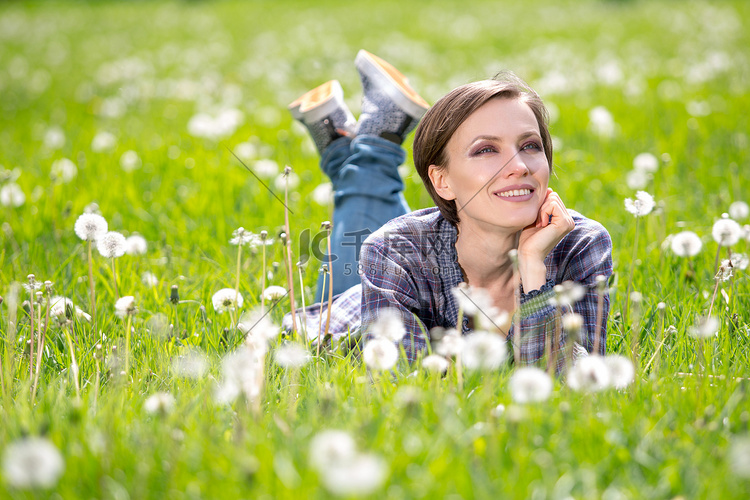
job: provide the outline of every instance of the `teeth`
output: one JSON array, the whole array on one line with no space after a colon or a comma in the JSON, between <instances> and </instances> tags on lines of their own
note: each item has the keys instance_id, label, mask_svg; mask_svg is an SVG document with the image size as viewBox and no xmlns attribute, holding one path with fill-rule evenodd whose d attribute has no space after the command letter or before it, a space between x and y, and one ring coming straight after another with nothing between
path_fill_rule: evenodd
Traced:
<instances>
[{"instance_id":1,"label":"teeth","mask_svg":"<svg viewBox=\"0 0 750 500\"><path fill-rule=\"evenodd\" d=\"M521 196L526 195L531 193L531 189L522 189L518 190L511 190L499 193L498 195L501 197L510 197Z\"/></svg>"}]
</instances>

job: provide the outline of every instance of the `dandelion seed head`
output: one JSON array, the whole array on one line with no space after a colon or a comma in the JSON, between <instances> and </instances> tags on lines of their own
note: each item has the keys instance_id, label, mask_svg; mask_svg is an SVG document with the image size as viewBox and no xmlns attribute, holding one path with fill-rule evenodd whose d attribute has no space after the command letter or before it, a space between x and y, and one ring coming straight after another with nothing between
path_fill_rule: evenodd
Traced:
<instances>
[{"instance_id":1,"label":"dandelion seed head","mask_svg":"<svg viewBox=\"0 0 750 500\"><path fill-rule=\"evenodd\" d=\"M734 201L730 206L728 212L730 217L735 220L743 220L750 216L750 207L746 202L742 201Z\"/></svg>"},{"instance_id":2,"label":"dandelion seed head","mask_svg":"<svg viewBox=\"0 0 750 500\"><path fill-rule=\"evenodd\" d=\"M263 382L263 364L266 351L265 342L261 345L253 346L259 348L252 348L245 344L241 345L237 350L226 355L222 360L222 383L215 394L218 403L229 403L242 394L247 400L251 401L259 397Z\"/></svg>"},{"instance_id":3,"label":"dandelion seed head","mask_svg":"<svg viewBox=\"0 0 750 500\"><path fill-rule=\"evenodd\" d=\"M454 357L458 355L463 351L464 339L455 329L447 329L444 334L436 344L435 349L436 353L446 357Z\"/></svg>"},{"instance_id":4,"label":"dandelion seed head","mask_svg":"<svg viewBox=\"0 0 750 500\"><path fill-rule=\"evenodd\" d=\"M462 351L461 362L463 366L470 370L495 370L499 368L505 360L507 355L506 341L499 335L494 333L483 331L478 331L466 336Z\"/></svg>"},{"instance_id":5,"label":"dandelion seed head","mask_svg":"<svg viewBox=\"0 0 750 500\"><path fill-rule=\"evenodd\" d=\"M275 301L284 297L288 294L286 288L279 286L273 285L268 287L264 290L262 294L263 298L267 301Z\"/></svg>"},{"instance_id":6,"label":"dandelion seed head","mask_svg":"<svg viewBox=\"0 0 750 500\"><path fill-rule=\"evenodd\" d=\"M749 259L746 254L738 253L733 253L730 260L733 268L743 271L747 269L749 263Z\"/></svg>"},{"instance_id":7,"label":"dandelion seed head","mask_svg":"<svg viewBox=\"0 0 750 500\"><path fill-rule=\"evenodd\" d=\"M394 308L386 308L379 311L377 318L370 328L370 332L376 337L386 339L392 342L400 342L406 334L406 330L401 316Z\"/></svg>"},{"instance_id":8,"label":"dandelion seed head","mask_svg":"<svg viewBox=\"0 0 750 500\"><path fill-rule=\"evenodd\" d=\"M141 279L142 283L148 287L155 287L158 285L159 281L158 277L151 272L147 271L142 274Z\"/></svg>"},{"instance_id":9,"label":"dandelion seed head","mask_svg":"<svg viewBox=\"0 0 750 500\"><path fill-rule=\"evenodd\" d=\"M283 173L278 175L274 181L274 185L277 190L283 192L287 187L288 182L288 189L293 190L297 188L300 184L300 180L299 176L295 173L290 171L288 174Z\"/></svg>"},{"instance_id":10,"label":"dandelion seed head","mask_svg":"<svg viewBox=\"0 0 750 500\"><path fill-rule=\"evenodd\" d=\"M128 150L123 153L120 158L119 163L123 171L127 172L131 172L141 167L142 162L137 152L133 150Z\"/></svg>"},{"instance_id":11,"label":"dandelion seed head","mask_svg":"<svg viewBox=\"0 0 750 500\"><path fill-rule=\"evenodd\" d=\"M64 472L65 464L63 457L55 445L47 439L38 437L27 437L11 443L5 450L3 457L3 475L5 479L12 487L20 489L45 488L45 489L54 487Z\"/></svg>"},{"instance_id":12,"label":"dandelion seed head","mask_svg":"<svg viewBox=\"0 0 750 500\"><path fill-rule=\"evenodd\" d=\"M106 234L108 228L107 221L100 215L92 213L84 213L78 217L75 223L74 229L77 236L84 241L92 241L97 240Z\"/></svg>"},{"instance_id":13,"label":"dandelion seed head","mask_svg":"<svg viewBox=\"0 0 750 500\"><path fill-rule=\"evenodd\" d=\"M208 362L205 355L197 350L190 350L176 357L175 357L172 364L172 368L174 372L178 377L194 379L200 379L206 374L208 367Z\"/></svg>"},{"instance_id":14,"label":"dandelion seed head","mask_svg":"<svg viewBox=\"0 0 750 500\"><path fill-rule=\"evenodd\" d=\"M70 159L62 158L52 163L51 168L51 177L53 181L58 181L62 183L68 183L76 177L78 170L75 164Z\"/></svg>"},{"instance_id":15,"label":"dandelion seed head","mask_svg":"<svg viewBox=\"0 0 750 500\"><path fill-rule=\"evenodd\" d=\"M102 256L106 258L118 258L124 255L127 246L125 237L121 233L113 231L109 231L96 240L97 244L97 249Z\"/></svg>"},{"instance_id":16,"label":"dandelion seed head","mask_svg":"<svg viewBox=\"0 0 750 500\"><path fill-rule=\"evenodd\" d=\"M638 154L633 161L633 168L637 171L648 173L653 173L657 171L659 166L659 162L657 158L653 154L646 152Z\"/></svg>"},{"instance_id":17,"label":"dandelion seed head","mask_svg":"<svg viewBox=\"0 0 750 500\"><path fill-rule=\"evenodd\" d=\"M696 338L710 338L715 336L718 332L720 325L719 320L712 316L706 317L699 318L693 326L689 328L689 333Z\"/></svg>"},{"instance_id":18,"label":"dandelion seed head","mask_svg":"<svg viewBox=\"0 0 750 500\"><path fill-rule=\"evenodd\" d=\"M268 179L277 176L279 172L279 168L278 163L270 159L262 159L255 162L253 166L253 170L259 177Z\"/></svg>"},{"instance_id":19,"label":"dandelion seed head","mask_svg":"<svg viewBox=\"0 0 750 500\"><path fill-rule=\"evenodd\" d=\"M728 259L724 259L721 263L715 278L720 281L728 281L733 275L733 262Z\"/></svg>"},{"instance_id":20,"label":"dandelion seed head","mask_svg":"<svg viewBox=\"0 0 750 500\"><path fill-rule=\"evenodd\" d=\"M546 372L536 367L523 367L516 370L513 374L510 380L510 390L513 401L520 404L540 402L547 400L552 392L553 384L551 379Z\"/></svg>"},{"instance_id":21,"label":"dandelion seed head","mask_svg":"<svg viewBox=\"0 0 750 500\"><path fill-rule=\"evenodd\" d=\"M175 399L171 394L164 392L158 392L153 394L146 399L144 403L144 410L149 414L156 414L165 415L171 413L175 403Z\"/></svg>"},{"instance_id":22,"label":"dandelion seed head","mask_svg":"<svg viewBox=\"0 0 750 500\"><path fill-rule=\"evenodd\" d=\"M230 239L230 244L240 246L252 242L256 239L256 235L250 231L245 230L243 227L238 227L232 234L232 239Z\"/></svg>"},{"instance_id":23,"label":"dandelion seed head","mask_svg":"<svg viewBox=\"0 0 750 500\"><path fill-rule=\"evenodd\" d=\"M356 443L350 434L344 431L338 430L327 430L317 433L310 443L309 450L309 464L320 472L324 472L329 466L347 462L354 458L357 454Z\"/></svg>"},{"instance_id":24,"label":"dandelion seed head","mask_svg":"<svg viewBox=\"0 0 750 500\"><path fill-rule=\"evenodd\" d=\"M379 371L391 369L396 363L398 359L398 349L393 342L385 338L374 338L367 341L362 353L362 357L367 367L373 370Z\"/></svg>"},{"instance_id":25,"label":"dandelion seed head","mask_svg":"<svg viewBox=\"0 0 750 500\"><path fill-rule=\"evenodd\" d=\"M23 205L26 201L26 197L23 191L18 184L11 182L0 187L0 205L7 207L17 208Z\"/></svg>"},{"instance_id":26,"label":"dandelion seed head","mask_svg":"<svg viewBox=\"0 0 750 500\"><path fill-rule=\"evenodd\" d=\"M273 323L268 314L262 314L257 310L253 310L242 314L239 321L238 327L248 338L251 337L267 340L273 339L279 335L280 331L280 327Z\"/></svg>"},{"instance_id":27,"label":"dandelion seed head","mask_svg":"<svg viewBox=\"0 0 750 500\"><path fill-rule=\"evenodd\" d=\"M298 343L289 342L277 347L274 353L274 358L277 364L283 368L292 369L302 368L310 359L310 354L306 348Z\"/></svg>"},{"instance_id":28,"label":"dandelion seed head","mask_svg":"<svg viewBox=\"0 0 750 500\"><path fill-rule=\"evenodd\" d=\"M459 305L466 315L477 316L484 314L491 316L499 314L499 311L495 308L489 292L485 289L468 286L465 282L450 290Z\"/></svg>"},{"instance_id":29,"label":"dandelion seed head","mask_svg":"<svg viewBox=\"0 0 750 500\"><path fill-rule=\"evenodd\" d=\"M91 147L92 151L98 153L113 150L116 144L116 139L114 135L110 133L105 131L101 131L94 136L92 140Z\"/></svg>"},{"instance_id":30,"label":"dandelion seed head","mask_svg":"<svg viewBox=\"0 0 750 500\"><path fill-rule=\"evenodd\" d=\"M423 368L429 372L441 374L446 372L449 367L449 361L445 357L435 354L426 356L423 360L422 363Z\"/></svg>"},{"instance_id":31,"label":"dandelion seed head","mask_svg":"<svg viewBox=\"0 0 750 500\"><path fill-rule=\"evenodd\" d=\"M677 256L684 257L691 257L696 255L702 250L702 242L699 236L695 233L691 231L683 231L672 236L670 244L672 250Z\"/></svg>"},{"instance_id":32,"label":"dandelion seed head","mask_svg":"<svg viewBox=\"0 0 750 500\"><path fill-rule=\"evenodd\" d=\"M233 311L242 307L244 299L241 294L237 292L237 290L230 288L225 288L216 292L212 297L212 304L216 312L221 313L228 311Z\"/></svg>"},{"instance_id":33,"label":"dandelion seed head","mask_svg":"<svg viewBox=\"0 0 750 500\"><path fill-rule=\"evenodd\" d=\"M362 496L372 493L380 487L386 478L388 471L387 465L382 458L371 454L359 454L347 461L339 463L325 470L322 474L322 482L326 489L333 494L341 496Z\"/></svg>"},{"instance_id":34,"label":"dandelion seed head","mask_svg":"<svg viewBox=\"0 0 750 500\"><path fill-rule=\"evenodd\" d=\"M645 189L647 187L651 177L648 173L638 170L630 170L626 175L626 184L630 189L639 190Z\"/></svg>"},{"instance_id":35,"label":"dandelion seed head","mask_svg":"<svg viewBox=\"0 0 750 500\"><path fill-rule=\"evenodd\" d=\"M313 201L317 204L321 206L327 206L331 203L333 195L333 190L331 182L327 182L319 185L314 188L311 194Z\"/></svg>"},{"instance_id":36,"label":"dandelion seed head","mask_svg":"<svg viewBox=\"0 0 750 500\"><path fill-rule=\"evenodd\" d=\"M568 306L572 306L583 298L586 292L586 288L578 283L573 281L566 281L561 284L556 285L554 288L555 296L553 300L553 305Z\"/></svg>"},{"instance_id":37,"label":"dandelion seed head","mask_svg":"<svg viewBox=\"0 0 750 500\"><path fill-rule=\"evenodd\" d=\"M136 310L135 303L135 296L123 296L116 301L115 306L115 312L117 316L121 318L125 318L126 316L135 314Z\"/></svg>"},{"instance_id":38,"label":"dandelion seed head","mask_svg":"<svg viewBox=\"0 0 750 500\"><path fill-rule=\"evenodd\" d=\"M608 109L603 106L598 106L589 110L589 126L592 131L593 132L601 137L606 138L613 137L615 130L615 123L611 113L610 113Z\"/></svg>"},{"instance_id":39,"label":"dandelion seed head","mask_svg":"<svg viewBox=\"0 0 750 500\"><path fill-rule=\"evenodd\" d=\"M717 243L723 246L730 247L736 244L740 239L742 235L742 228L737 222L729 218L722 218L715 222L712 229L712 236Z\"/></svg>"},{"instance_id":40,"label":"dandelion seed head","mask_svg":"<svg viewBox=\"0 0 750 500\"><path fill-rule=\"evenodd\" d=\"M610 381L611 385L617 389L623 389L633 382L635 374L634 366L630 359L620 355L608 355L603 359L609 371Z\"/></svg>"},{"instance_id":41,"label":"dandelion seed head","mask_svg":"<svg viewBox=\"0 0 750 500\"><path fill-rule=\"evenodd\" d=\"M126 238L125 243L125 252L129 255L142 255L147 252L148 246L146 239L142 236L138 234L134 234Z\"/></svg>"},{"instance_id":42,"label":"dandelion seed head","mask_svg":"<svg viewBox=\"0 0 750 500\"><path fill-rule=\"evenodd\" d=\"M628 198L625 201L625 209L630 213L636 217L641 217L647 215L652 212L655 206L655 202L653 196L644 191L638 191L635 196L635 200Z\"/></svg>"},{"instance_id":43,"label":"dandelion seed head","mask_svg":"<svg viewBox=\"0 0 750 500\"><path fill-rule=\"evenodd\" d=\"M563 329L570 334L577 337L583 329L584 321L583 317L577 313L568 313L562 316L562 321Z\"/></svg>"},{"instance_id":44,"label":"dandelion seed head","mask_svg":"<svg viewBox=\"0 0 750 500\"><path fill-rule=\"evenodd\" d=\"M728 459L730 467L734 474L742 478L750 479L750 437L743 437L739 438L735 438L731 444L728 455Z\"/></svg>"},{"instance_id":45,"label":"dandelion seed head","mask_svg":"<svg viewBox=\"0 0 750 500\"><path fill-rule=\"evenodd\" d=\"M64 131L58 126L51 126L45 133L43 141L45 147L51 150L55 150L59 149L63 147L66 139Z\"/></svg>"},{"instance_id":46,"label":"dandelion seed head","mask_svg":"<svg viewBox=\"0 0 750 500\"><path fill-rule=\"evenodd\" d=\"M610 384L610 375L609 370L601 357L596 355L581 357L571 369L568 375L568 383L571 388L577 391L590 392L597 392L607 388Z\"/></svg>"}]
</instances>

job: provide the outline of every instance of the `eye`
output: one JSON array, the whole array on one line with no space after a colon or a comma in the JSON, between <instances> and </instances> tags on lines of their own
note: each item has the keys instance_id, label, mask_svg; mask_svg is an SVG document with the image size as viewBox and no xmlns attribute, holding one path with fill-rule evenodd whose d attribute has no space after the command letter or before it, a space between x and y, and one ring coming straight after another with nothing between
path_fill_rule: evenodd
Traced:
<instances>
[{"instance_id":1,"label":"eye","mask_svg":"<svg viewBox=\"0 0 750 500\"><path fill-rule=\"evenodd\" d=\"M495 152L496 150L494 147L490 146L483 146L474 152L474 155L479 155L492 152Z\"/></svg>"},{"instance_id":2,"label":"eye","mask_svg":"<svg viewBox=\"0 0 750 500\"><path fill-rule=\"evenodd\" d=\"M542 150L542 148L538 143L534 142L531 142L524 144L521 149L522 150L527 150L531 149Z\"/></svg>"}]
</instances>

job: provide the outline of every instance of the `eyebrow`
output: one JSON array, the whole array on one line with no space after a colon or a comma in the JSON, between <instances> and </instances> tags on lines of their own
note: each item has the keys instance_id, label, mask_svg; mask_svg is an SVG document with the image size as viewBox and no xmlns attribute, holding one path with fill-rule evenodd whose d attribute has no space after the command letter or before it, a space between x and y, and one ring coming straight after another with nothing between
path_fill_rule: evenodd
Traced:
<instances>
[{"instance_id":1,"label":"eyebrow","mask_svg":"<svg viewBox=\"0 0 750 500\"><path fill-rule=\"evenodd\" d=\"M473 144L481 140L488 140L502 143L503 141L502 137L491 135L481 135L476 137L472 140L470 144ZM518 136L518 139L525 139L531 136L540 136L540 133L536 131L528 131L523 133Z\"/></svg>"}]
</instances>

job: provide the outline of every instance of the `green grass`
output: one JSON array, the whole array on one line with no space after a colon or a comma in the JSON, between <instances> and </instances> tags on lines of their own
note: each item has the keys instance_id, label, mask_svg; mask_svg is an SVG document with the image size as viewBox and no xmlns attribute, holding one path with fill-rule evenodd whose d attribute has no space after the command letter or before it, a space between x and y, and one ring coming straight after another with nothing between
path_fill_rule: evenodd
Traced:
<instances>
[{"instance_id":1,"label":"green grass","mask_svg":"<svg viewBox=\"0 0 750 500\"><path fill-rule=\"evenodd\" d=\"M535 2L314 2L41 2L0 4L0 171L18 168L27 203L17 208L1 206L0 325L2 372L0 451L25 434L49 436L65 457L66 470L54 490L20 491L0 476L0 496L15 498L287 498L328 496L308 459L309 440L322 429L350 430L360 450L379 454L388 464L389 475L374 497L611 498L746 498L750 483L730 470L729 449L748 433L750 358L748 274L738 270L714 308L722 327L705 349L713 379L697 376L697 342L687 331L710 307L716 246L710 235L713 222L748 193L750 80L750 6L744 2L576 1ZM513 371L467 375L460 388L453 370L442 380L404 364L395 376L371 378L360 359L340 352L312 359L296 376L279 369L269 356L260 413L243 402L217 406L213 396L221 358L240 342L228 315L213 312L211 294L236 283L236 248L227 242L236 227L278 235L284 220L283 208L228 151L247 140L256 146L258 157L293 167L301 182L291 195L293 250L299 256L298 235L331 218L331 208L310 202L312 190L325 180L306 132L287 115L286 104L311 87L332 78L340 79L352 110L359 110L359 82L352 60L361 47L392 61L430 103L458 84L510 69L529 81L555 111L550 129L559 142L552 185L568 206L604 224L612 235L617 283L613 290L607 352L629 354L632 330L639 336L641 355L636 382L626 390L581 395L558 380L548 402L520 407L512 403L507 381ZM70 356L61 329L50 327L38 392L32 405L25 342L30 332L29 318L7 308L13 282L24 283L31 272L90 313L85 247L73 232L74 220L94 201L113 230L143 235L150 242L147 255L117 259L119 294L137 297L129 385L110 377L106 363L96 391L95 342L100 341L107 358L124 347L125 322L116 317L110 263L94 255L100 337L84 321L73 328L83 388L79 407L69 370ZM658 201L658 210L641 221L636 262L632 262L635 222L622 203L635 192L624 182L634 157L644 151L665 159L647 189ZM197 112L213 112L222 107L239 108L245 120L234 132L216 141L189 135L188 122ZM260 302L261 254L244 250L240 288L248 310ZM666 237L687 228L705 238L686 278L687 263L661 246ZM194 347L209 358L209 374L197 381L176 377L171 360ZM589 112L595 106L606 106L617 124L612 138L600 138L589 129ZM409 159L405 195L413 209L432 205ZM143 411L145 398L164 390L177 398L174 410L163 418ZM69 157L78 167L76 179L64 185L50 181L51 164ZM632 269L634 288L644 295L639 314L625 315L625 290ZM93 152L91 139L102 130L117 138L113 151ZM307 263L305 297L312 304L319 261ZM120 168L121 154L135 150L143 165L130 173ZM65 132L60 148L45 147L45 134L54 126ZM155 317L176 325L167 338L153 335ZM676 326L646 372L661 330ZM282 264L267 284L287 285ZM170 286L178 284L182 305L169 303ZM282 262L282 248L269 246L269 262ZM142 284L145 270L158 276L157 287ZM732 251L749 252L744 239ZM21 316L11 331L9 320Z\"/></svg>"}]
</instances>

